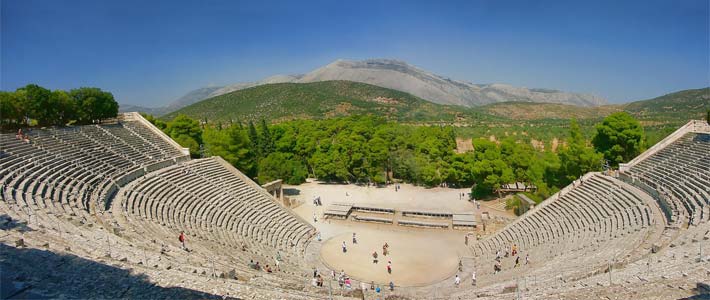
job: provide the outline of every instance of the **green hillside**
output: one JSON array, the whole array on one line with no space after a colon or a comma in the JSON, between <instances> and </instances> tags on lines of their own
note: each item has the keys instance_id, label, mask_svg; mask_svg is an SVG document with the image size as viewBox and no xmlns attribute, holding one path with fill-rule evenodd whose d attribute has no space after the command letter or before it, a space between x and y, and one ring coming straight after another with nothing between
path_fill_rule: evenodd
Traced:
<instances>
[{"instance_id":1,"label":"green hillside","mask_svg":"<svg viewBox=\"0 0 710 300\"><path fill-rule=\"evenodd\" d=\"M490 117L468 108L435 104L403 92L367 84L347 81L325 81L312 83L284 83L263 85L236 91L204 100L171 113L162 118L169 120L179 114L184 114L192 118L205 119L209 122L236 120L258 120L263 118L269 121L278 122L296 119L323 119L355 115L372 115L403 122L467 122Z\"/></svg>"},{"instance_id":2,"label":"green hillside","mask_svg":"<svg viewBox=\"0 0 710 300\"><path fill-rule=\"evenodd\" d=\"M608 105L597 107L584 107L565 104L547 103L521 102L502 102L485 105L480 107L481 110L487 113L498 116L518 120L533 120L556 119L562 119L567 120L571 118L582 119L600 119L614 112L622 110L622 107L618 105Z\"/></svg>"},{"instance_id":3,"label":"green hillside","mask_svg":"<svg viewBox=\"0 0 710 300\"><path fill-rule=\"evenodd\" d=\"M645 123L669 123L686 122L690 119L702 119L706 110L710 108L710 88L686 90L668 94L653 99L637 101L625 104L607 105L595 107L584 107L561 104L521 102L506 102L490 104L480 107L483 112L501 117L520 120L568 119L573 117L579 119L600 119L614 112L625 111Z\"/></svg>"},{"instance_id":4,"label":"green hillside","mask_svg":"<svg viewBox=\"0 0 710 300\"><path fill-rule=\"evenodd\" d=\"M671 119L679 119L686 120L703 118L707 109L710 109L710 88L685 90L668 94L655 98L647 100L633 102L623 105L623 109L633 115L637 118L643 120L665 121Z\"/></svg>"}]
</instances>

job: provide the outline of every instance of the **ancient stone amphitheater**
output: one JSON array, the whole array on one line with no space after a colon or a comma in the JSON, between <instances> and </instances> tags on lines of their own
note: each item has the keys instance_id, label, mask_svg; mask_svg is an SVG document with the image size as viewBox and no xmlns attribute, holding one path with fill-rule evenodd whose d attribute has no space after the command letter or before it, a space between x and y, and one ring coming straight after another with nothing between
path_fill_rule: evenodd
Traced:
<instances>
[{"instance_id":1,"label":"ancient stone amphitheater","mask_svg":"<svg viewBox=\"0 0 710 300\"><path fill-rule=\"evenodd\" d=\"M388 297L394 299L666 299L706 297L710 271L710 143L710 125L694 120L610 175L590 172L495 234L470 244L470 256L462 257L461 286L454 286L453 278L425 287L398 288L377 295L373 290L361 291L359 282L343 291L333 281L332 288L311 286L313 266L330 275L317 263L312 249L318 249L314 228L274 200L266 191L220 158L190 159L186 151L136 113L128 113L112 124L33 130L29 142L19 140L12 134L2 134L0 142L0 185L2 196L0 203L0 255L2 298L106 298L173 299L200 298L277 299L336 299ZM529 265L514 266L514 256L502 257L502 271L494 275L492 266L497 252L515 245L532 260ZM177 237L182 232L186 233L188 250L183 250ZM251 267L257 261L274 269L271 273ZM470 274L477 271L477 286L472 285Z\"/></svg>"}]
</instances>

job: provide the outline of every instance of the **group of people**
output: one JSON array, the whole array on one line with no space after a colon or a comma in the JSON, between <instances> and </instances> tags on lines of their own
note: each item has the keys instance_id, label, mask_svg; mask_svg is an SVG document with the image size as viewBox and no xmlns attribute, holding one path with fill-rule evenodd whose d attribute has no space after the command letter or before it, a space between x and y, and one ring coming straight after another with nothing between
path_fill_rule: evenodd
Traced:
<instances>
[{"instance_id":1,"label":"group of people","mask_svg":"<svg viewBox=\"0 0 710 300\"><path fill-rule=\"evenodd\" d=\"M253 260L250 260L249 265L249 267L255 270L260 271L262 270L268 273L273 273L273 270L270 265L262 266L258 261L254 262ZM278 268L278 259L277 261L277 270Z\"/></svg>"},{"instance_id":2,"label":"group of people","mask_svg":"<svg viewBox=\"0 0 710 300\"><path fill-rule=\"evenodd\" d=\"M454 279L454 284L458 289L459 285L460 287L461 279L457 273ZM476 286L477 280L476 273L474 270L472 273L472 286Z\"/></svg>"},{"instance_id":3,"label":"group of people","mask_svg":"<svg viewBox=\"0 0 710 300\"><path fill-rule=\"evenodd\" d=\"M387 242L385 242L382 248L382 255L386 257L389 253L389 246ZM377 264L379 261L379 256L376 250L372 253L373 260L373 264ZM386 267L388 273L391 274L392 272L392 263L389 259Z\"/></svg>"},{"instance_id":4,"label":"group of people","mask_svg":"<svg viewBox=\"0 0 710 300\"><path fill-rule=\"evenodd\" d=\"M510 251L507 250L503 251L500 250L496 251L496 256L494 264L494 275L502 271L502 258L506 257L515 257L514 269L520 266L520 258L516 244L512 244ZM528 265L530 263L529 254L525 254L525 265Z\"/></svg>"}]
</instances>

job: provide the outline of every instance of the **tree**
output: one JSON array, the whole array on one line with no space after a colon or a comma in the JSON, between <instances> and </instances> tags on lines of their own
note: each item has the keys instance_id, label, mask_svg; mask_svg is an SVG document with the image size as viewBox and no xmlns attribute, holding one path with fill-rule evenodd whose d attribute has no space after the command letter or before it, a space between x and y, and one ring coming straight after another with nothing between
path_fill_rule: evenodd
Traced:
<instances>
[{"instance_id":1,"label":"tree","mask_svg":"<svg viewBox=\"0 0 710 300\"><path fill-rule=\"evenodd\" d=\"M500 188L502 184L510 183L514 182L515 178L513 170L503 161L500 149L496 144L485 139L481 138L472 141L475 151L475 156L476 160L473 166L472 171L475 182L475 186L472 190L474 197L483 197L491 194Z\"/></svg>"},{"instance_id":2,"label":"tree","mask_svg":"<svg viewBox=\"0 0 710 300\"><path fill-rule=\"evenodd\" d=\"M100 90L102 89L96 88L83 87L78 89L74 89L69 92L69 95L74 99L77 110L77 115L79 123L84 124L99 122L104 119L117 117L118 111L118 104L111 93Z\"/></svg>"},{"instance_id":3,"label":"tree","mask_svg":"<svg viewBox=\"0 0 710 300\"><path fill-rule=\"evenodd\" d=\"M258 179L261 184L267 183L277 179L283 179L286 184L299 184L305 182L307 175L307 171L305 165L300 161L294 158L292 154L288 153L275 152L270 154L259 162L259 172Z\"/></svg>"},{"instance_id":4,"label":"tree","mask_svg":"<svg viewBox=\"0 0 710 300\"><path fill-rule=\"evenodd\" d=\"M265 157L274 151L275 146L273 141L266 121L262 117L261 122L261 133L259 145L260 145L260 153L261 157Z\"/></svg>"},{"instance_id":5,"label":"tree","mask_svg":"<svg viewBox=\"0 0 710 300\"><path fill-rule=\"evenodd\" d=\"M50 101L51 91L35 84L29 84L19 89L23 91L26 101L28 113L31 118L36 119L40 126L52 125L52 120L56 119L55 106Z\"/></svg>"},{"instance_id":6,"label":"tree","mask_svg":"<svg viewBox=\"0 0 710 300\"><path fill-rule=\"evenodd\" d=\"M162 120L156 118L152 115L144 113L141 113L142 116L148 121L154 125L158 128L162 130L165 130L167 127L167 123Z\"/></svg>"},{"instance_id":7,"label":"tree","mask_svg":"<svg viewBox=\"0 0 710 300\"><path fill-rule=\"evenodd\" d=\"M50 99L50 105L54 106L54 113L53 111L54 119L50 123L61 126L65 125L71 121L77 119L76 110L76 106L74 100L70 97L68 93L62 90L56 90L51 92Z\"/></svg>"},{"instance_id":8,"label":"tree","mask_svg":"<svg viewBox=\"0 0 710 300\"><path fill-rule=\"evenodd\" d=\"M602 153L597 153L594 149L588 146L582 134L580 127L575 119L570 119L570 131L567 146L562 149L559 154L562 170L564 174L564 178L560 184L565 185L575 180L587 172L598 171L601 169L601 161L603 157Z\"/></svg>"},{"instance_id":9,"label":"tree","mask_svg":"<svg viewBox=\"0 0 710 300\"><path fill-rule=\"evenodd\" d=\"M173 138L181 146L190 148L190 154L194 157L199 157L199 146L202 142L202 130L198 121L190 118L184 115L180 114L167 124L167 126L165 130L169 136Z\"/></svg>"},{"instance_id":10,"label":"tree","mask_svg":"<svg viewBox=\"0 0 710 300\"><path fill-rule=\"evenodd\" d=\"M639 122L626 112L617 112L606 117L601 123L596 125L596 134L593 139L593 143L596 150L602 153L607 160L615 167L620 163L627 161L640 154L643 150L644 136L644 131Z\"/></svg>"},{"instance_id":11,"label":"tree","mask_svg":"<svg viewBox=\"0 0 710 300\"><path fill-rule=\"evenodd\" d=\"M27 107L24 95L24 93L19 92L8 92L0 91L0 122L3 127L16 127L26 125Z\"/></svg>"},{"instance_id":12,"label":"tree","mask_svg":"<svg viewBox=\"0 0 710 300\"><path fill-rule=\"evenodd\" d=\"M205 128L202 135L204 143L209 155L220 156L234 166L249 176L254 178L257 174L257 168L254 155L250 149L249 140L245 131L239 128L237 124L232 125L232 126L222 130L209 128Z\"/></svg>"},{"instance_id":13,"label":"tree","mask_svg":"<svg viewBox=\"0 0 710 300\"><path fill-rule=\"evenodd\" d=\"M262 149L257 131L251 119L248 123L248 137L250 141L251 151L256 155L257 159L261 157L261 149Z\"/></svg>"}]
</instances>

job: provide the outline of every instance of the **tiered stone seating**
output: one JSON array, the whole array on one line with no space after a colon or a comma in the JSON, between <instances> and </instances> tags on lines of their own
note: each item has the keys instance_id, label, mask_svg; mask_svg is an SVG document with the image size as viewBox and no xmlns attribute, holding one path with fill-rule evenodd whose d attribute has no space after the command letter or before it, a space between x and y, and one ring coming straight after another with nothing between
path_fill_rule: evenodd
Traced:
<instances>
[{"instance_id":1,"label":"tiered stone seating","mask_svg":"<svg viewBox=\"0 0 710 300\"><path fill-rule=\"evenodd\" d=\"M547 261L551 269L546 270L556 274L568 268L570 272L593 272L594 268L602 266L612 258L622 258L639 245L643 240L650 226L655 223L654 214L649 205L653 205L651 198L627 184L613 178L599 174L590 174L589 176L558 198L554 196L500 231L473 244L472 249L477 264L492 270L493 260L498 250L502 254L510 251L514 244L522 260L527 255L538 261ZM503 274L489 277L483 276L483 283L487 280L495 281L505 277L507 273L513 273L515 256L502 258ZM534 272L544 274L545 270L538 269Z\"/></svg>"},{"instance_id":2,"label":"tiered stone seating","mask_svg":"<svg viewBox=\"0 0 710 300\"><path fill-rule=\"evenodd\" d=\"M660 199L670 207L673 219L687 217L690 224L696 225L710 220L710 134L698 133L687 133L682 137L654 154L634 165L625 173L635 181L637 180L658 192Z\"/></svg>"},{"instance_id":3,"label":"tiered stone seating","mask_svg":"<svg viewBox=\"0 0 710 300\"><path fill-rule=\"evenodd\" d=\"M75 214L79 211L88 211L92 193L103 180L117 176L132 168L138 168L144 165L178 157L180 153L178 149L168 150L157 149L154 144L145 143L139 144L135 142L141 139L121 124L114 125L94 125L60 129L34 130L29 134L30 138L29 143L16 139L13 134L2 134L0 144L0 164L3 168L0 172L3 200L14 204L33 209L42 208L50 208L55 212L59 211ZM136 122L126 122L135 127L142 127Z\"/></svg>"},{"instance_id":4,"label":"tiered stone seating","mask_svg":"<svg viewBox=\"0 0 710 300\"><path fill-rule=\"evenodd\" d=\"M312 227L279 205L257 186L244 177L238 175L237 171L218 158L192 160L183 164L159 170L123 188L123 212L130 217L137 216L172 229L176 232L183 231L187 234L239 249L243 245L261 249L265 257L275 256L275 250L290 251L300 254L313 233Z\"/></svg>"},{"instance_id":5,"label":"tiered stone seating","mask_svg":"<svg viewBox=\"0 0 710 300\"><path fill-rule=\"evenodd\" d=\"M172 278L182 278L178 284L204 282L194 288L215 293L212 274L226 278L233 273L243 280L254 281L247 285L237 282L221 284L218 295L250 295L250 290L257 287L264 290L253 294L268 298L289 295L295 298L325 298L323 291L307 292L299 254L312 235L312 228L274 202L252 182L222 160L211 159L191 162L180 166L170 166L186 159L183 151L141 122L126 121L117 124L85 126L31 131L29 143L16 139L13 133L0 135L0 186L2 198L0 202L0 225L22 222L30 232L9 232L0 239L0 243L8 244L22 237L30 246L70 252L95 261L109 261L111 265L140 270L162 285L171 286ZM123 198L106 211L92 204L107 201L108 194L97 193L107 186L119 186L116 181L123 181L120 186L133 182L146 190L142 194L129 190L118 192L134 202L127 220L113 215L114 207L122 209ZM274 266L274 258L281 256L281 269L274 275L248 267L250 259ZM180 249L176 230L185 230L188 234L189 253ZM89 295L82 291L71 291L68 296ZM11 268L27 268L20 264L11 264ZM135 180L146 173L150 174L142 180ZM146 216L144 220L138 222L136 216ZM171 274L160 274L171 269Z\"/></svg>"}]
</instances>

